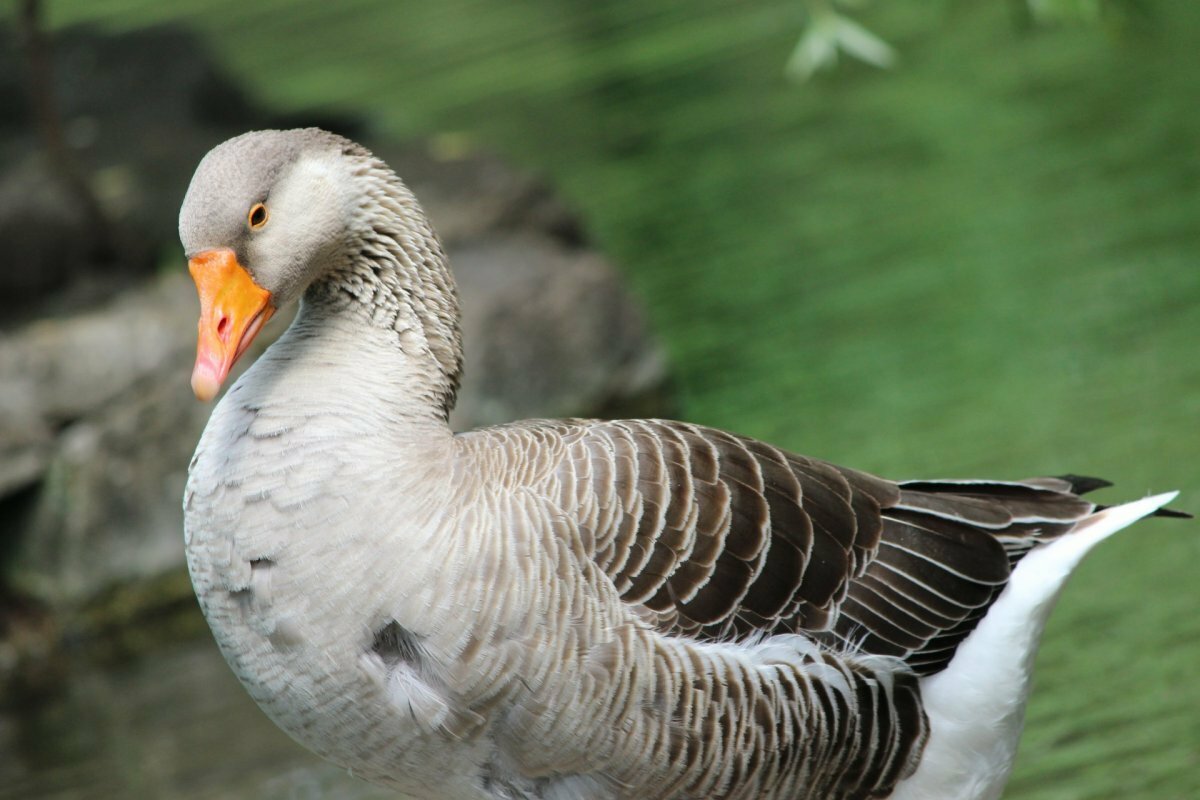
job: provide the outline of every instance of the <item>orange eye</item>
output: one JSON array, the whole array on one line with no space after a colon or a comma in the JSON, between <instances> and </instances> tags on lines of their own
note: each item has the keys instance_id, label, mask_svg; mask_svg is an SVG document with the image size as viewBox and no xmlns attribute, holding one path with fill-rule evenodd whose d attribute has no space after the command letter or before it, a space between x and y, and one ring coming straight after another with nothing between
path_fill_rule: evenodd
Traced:
<instances>
[{"instance_id":1,"label":"orange eye","mask_svg":"<svg viewBox=\"0 0 1200 800\"><path fill-rule=\"evenodd\" d=\"M269 216L266 206L260 202L253 205L248 216L248 224L251 229L256 230L261 229L267 223Z\"/></svg>"}]
</instances>

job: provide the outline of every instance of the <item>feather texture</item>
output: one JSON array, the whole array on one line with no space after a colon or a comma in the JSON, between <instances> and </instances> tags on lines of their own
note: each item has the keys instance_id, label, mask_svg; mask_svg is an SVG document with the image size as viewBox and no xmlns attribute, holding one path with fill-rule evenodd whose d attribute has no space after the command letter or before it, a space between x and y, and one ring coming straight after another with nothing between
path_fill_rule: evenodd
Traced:
<instances>
[{"instance_id":1,"label":"feather texture","mask_svg":"<svg viewBox=\"0 0 1200 800\"><path fill-rule=\"evenodd\" d=\"M689 635L701 640L725 642L756 636L804 632L834 648L900 657L921 674L935 673L952 658L954 645L967 635L1007 580L1012 565L1037 542L1060 536L1093 511L1095 505L1070 493L1068 483L1034 479L1024 482L892 482L787 452L753 440L693 425L659 420L611 422L528 422L466 436L517 438L528 438L546 452L566 451L541 487L565 512L576 517L596 563L638 614L664 633ZM515 447L522 454L539 450L529 445Z\"/></svg>"}]
</instances>

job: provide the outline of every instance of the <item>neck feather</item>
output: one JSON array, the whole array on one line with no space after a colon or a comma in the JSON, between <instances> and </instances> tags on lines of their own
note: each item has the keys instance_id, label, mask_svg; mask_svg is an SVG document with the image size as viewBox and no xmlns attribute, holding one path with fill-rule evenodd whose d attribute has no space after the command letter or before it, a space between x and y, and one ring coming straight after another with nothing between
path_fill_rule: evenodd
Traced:
<instances>
[{"instance_id":1,"label":"neck feather","mask_svg":"<svg viewBox=\"0 0 1200 800\"><path fill-rule=\"evenodd\" d=\"M353 220L345 255L334 268L308 288L303 304L314 312L353 316L365 325L395 333L396 357L417 384L409 387L445 422L455 403L461 375L463 358L457 290L441 244L414 196L385 164L364 151L354 154L354 178L364 189Z\"/></svg>"}]
</instances>

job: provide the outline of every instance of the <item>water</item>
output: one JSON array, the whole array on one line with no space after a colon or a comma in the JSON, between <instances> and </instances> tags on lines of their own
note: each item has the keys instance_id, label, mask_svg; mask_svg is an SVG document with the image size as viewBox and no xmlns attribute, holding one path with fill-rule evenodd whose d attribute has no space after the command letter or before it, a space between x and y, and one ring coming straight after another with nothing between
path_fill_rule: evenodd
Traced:
<instances>
[{"instance_id":1,"label":"water","mask_svg":"<svg viewBox=\"0 0 1200 800\"><path fill-rule=\"evenodd\" d=\"M1179 487L1183 509L1200 511L1195 425L1200 413L1200 69L1200 4L1185 0L1144 3L1152 15L1140 29L1018 29L1006 3L878 3L863 21L900 48L902 64L887 74L854 63L807 87L789 86L780 75L800 22L795 1L662 0L395 3L373 0L347 2L75 0L48 5L61 23L85 18L124 28L172 18L201 30L238 76L281 107L327 105L365 112L394 135L436 135L443 145L491 148L548 176L582 212L599 246L626 271L673 355L687 418L767 438L806 453L897 476L1092 472L1118 481L1105 500ZM1010 797L1031 800L1200 797L1200 629L1199 538L1194 525L1154 522L1116 538L1083 566L1051 622ZM4 721L0 765L18 764L27 796L77 797L99 788L142 796L263 796L291 778L319 793L325 778L239 696L210 644L199 643L114 669L82 669L63 703L22 722ZM93 707L105 692L148 692L145 717Z\"/></svg>"}]
</instances>

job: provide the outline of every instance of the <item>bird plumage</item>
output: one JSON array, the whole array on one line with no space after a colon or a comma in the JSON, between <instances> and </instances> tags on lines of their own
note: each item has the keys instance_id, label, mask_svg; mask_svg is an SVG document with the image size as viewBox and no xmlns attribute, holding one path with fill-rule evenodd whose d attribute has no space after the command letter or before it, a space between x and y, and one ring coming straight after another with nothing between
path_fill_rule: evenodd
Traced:
<instances>
[{"instance_id":1,"label":"bird plumage","mask_svg":"<svg viewBox=\"0 0 1200 800\"><path fill-rule=\"evenodd\" d=\"M1150 502L1098 512L1071 479L892 482L709 428L668 421L529 421L454 435L446 424L463 363L453 281L433 229L399 179L361 147L321 131L248 133L219 147L201 163L180 216L185 251L230 247L255 281L281 303L303 297L294 325L221 399L196 450L185 499L187 555L198 597L224 655L256 701L293 738L358 775L422 798L877 798L957 781L954 797L992 797L1011 768L1012 750L1000 745L980 789L942 763L961 767L924 694L954 706L974 692L983 715L997 693L1008 692L1003 708L1023 707L1030 662L1047 604L1005 602L1027 574L1053 598L1070 569L1046 570L1044 553L1082 553L1099 519L1126 524L1152 509ZM977 632L1018 624L1025 613L1031 632L1008 680L964 671L958 654L1007 647L1013 639ZM273 210L263 233L237 227L247 205L264 200ZM1009 713L1001 738L1016 743ZM1002 625L990 611L1012 607ZM981 715L976 727L1001 725Z\"/></svg>"}]
</instances>

